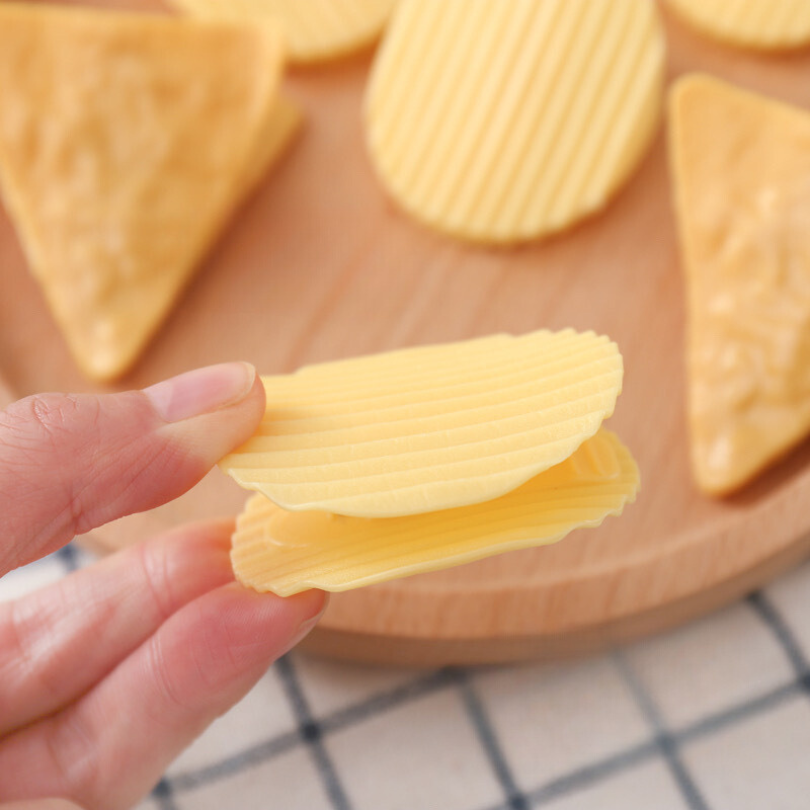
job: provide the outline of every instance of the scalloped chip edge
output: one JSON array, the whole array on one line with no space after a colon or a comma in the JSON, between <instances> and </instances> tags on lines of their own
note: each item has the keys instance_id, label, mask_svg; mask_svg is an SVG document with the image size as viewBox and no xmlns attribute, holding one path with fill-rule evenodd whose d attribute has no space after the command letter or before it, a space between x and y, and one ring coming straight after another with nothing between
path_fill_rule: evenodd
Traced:
<instances>
[{"instance_id":1,"label":"scalloped chip edge","mask_svg":"<svg viewBox=\"0 0 810 810\"><path fill-rule=\"evenodd\" d=\"M219 463L240 485L260 492L286 510L318 510L359 517L392 517L464 506L498 497L569 457L612 413L622 384L623 364L617 346L606 337L566 330L555 333L543 330L516 337L504 334L453 343L419 347L301 368L294 374L264 378L267 400L265 416L254 437Z\"/></svg>"},{"instance_id":2,"label":"scalloped chip edge","mask_svg":"<svg viewBox=\"0 0 810 810\"><path fill-rule=\"evenodd\" d=\"M459 508L399 518L367 519L338 516L322 512L286 512L261 495L252 495L238 519L231 556L236 578L250 588L288 596L309 588L342 591L419 573L447 568L509 551L554 543L576 528L599 526L607 515L620 515L625 505L635 499L639 484L638 468L630 453L612 433L604 429L585 442L569 459L537 476L511 492L492 501Z\"/></svg>"}]
</instances>

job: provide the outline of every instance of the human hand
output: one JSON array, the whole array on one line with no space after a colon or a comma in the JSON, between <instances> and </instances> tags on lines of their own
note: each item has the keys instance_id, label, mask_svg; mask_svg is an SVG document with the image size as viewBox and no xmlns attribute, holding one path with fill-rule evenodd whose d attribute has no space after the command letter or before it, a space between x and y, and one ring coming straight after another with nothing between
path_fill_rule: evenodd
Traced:
<instances>
[{"instance_id":1,"label":"human hand","mask_svg":"<svg viewBox=\"0 0 810 810\"><path fill-rule=\"evenodd\" d=\"M44 590L0 606L0 802L15 802L0 809L63 810L75 802L88 810L130 807L157 782L168 763L216 718L248 692L270 664L308 632L323 610L325 594L314 590L286 599L250 591L234 582L228 558L230 523L190 525L112 556ZM202 477L217 460L250 436L263 416L264 392L251 366L227 364L185 374L141 392L96 396L46 395L24 399L0 413L0 574L55 550L71 538L125 514L150 508L180 495ZM66 801L37 801L56 796Z\"/></svg>"}]
</instances>

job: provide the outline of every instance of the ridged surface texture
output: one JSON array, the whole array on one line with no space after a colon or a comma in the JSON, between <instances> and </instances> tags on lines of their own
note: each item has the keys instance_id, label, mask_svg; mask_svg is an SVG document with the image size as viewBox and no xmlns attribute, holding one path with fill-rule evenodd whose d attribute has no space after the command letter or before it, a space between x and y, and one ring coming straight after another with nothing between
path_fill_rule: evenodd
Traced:
<instances>
[{"instance_id":1,"label":"ridged surface texture","mask_svg":"<svg viewBox=\"0 0 810 810\"><path fill-rule=\"evenodd\" d=\"M577 527L597 527L607 515L620 515L625 504L634 500L639 483L638 470L628 450L608 430L601 430L564 462L544 472L504 496L485 503L401 518L367 519L338 516L322 512L286 512L261 495L252 496L238 520L231 557L237 578L250 587L287 596L312 587L333 591L341 591L404 576L453 566L512 550L556 542Z\"/></svg>"},{"instance_id":2,"label":"ridged surface texture","mask_svg":"<svg viewBox=\"0 0 810 810\"><path fill-rule=\"evenodd\" d=\"M668 0L671 7L687 22L712 37L737 45L760 49L787 49L801 46L810 42L810 2L806 0Z\"/></svg>"},{"instance_id":3,"label":"ridged surface texture","mask_svg":"<svg viewBox=\"0 0 810 810\"><path fill-rule=\"evenodd\" d=\"M520 336L498 335L455 343L415 348L307 367L291 375L264 378L268 409L255 437L221 462L221 467L246 488L255 489L288 510L320 510L364 517L391 517L467 505L497 497L568 457L612 412L622 384L622 359L616 346L605 337L568 330L556 333L541 331Z\"/></svg>"},{"instance_id":4,"label":"ridged surface texture","mask_svg":"<svg viewBox=\"0 0 810 810\"><path fill-rule=\"evenodd\" d=\"M689 405L693 466L697 482L706 492L722 494L740 487L810 433L810 138L810 113L705 77L695 76L681 80L673 92L670 136L678 213L688 285L688 339Z\"/></svg>"},{"instance_id":5,"label":"ridged surface texture","mask_svg":"<svg viewBox=\"0 0 810 810\"><path fill-rule=\"evenodd\" d=\"M235 27L143 14L126 14L30 5L0 4L0 176L4 199L20 235L31 270L39 282L76 361L87 376L106 380L120 375L132 364L164 317L231 212L296 127L297 115L289 105L278 106L277 93L283 61L282 38L277 26Z\"/></svg>"},{"instance_id":6,"label":"ridged surface texture","mask_svg":"<svg viewBox=\"0 0 810 810\"><path fill-rule=\"evenodd\" d=\"M169 0L178 9L202 16L241 20L271 17L279 21L286 33L289 59L294 62L312 62L330 59L363 48L378 38L390 16L397 0Z\"/></svg>"},{"instance_id":7,"label":"ridged surface texture","mask_svg":"<svg viewBox=\"0 0 810 810\"><path fill-rule=\"evenodd\" d=\"M368 144L378 175L393 197L411 214L434 228L465 238L489 242L518 242L556 231L603 207L632 172L649 145L660 118L665 42L656 7L648 0L497 0L406 0L398 8L373 67L365 108Z\"/></svg>"}]
</instances>

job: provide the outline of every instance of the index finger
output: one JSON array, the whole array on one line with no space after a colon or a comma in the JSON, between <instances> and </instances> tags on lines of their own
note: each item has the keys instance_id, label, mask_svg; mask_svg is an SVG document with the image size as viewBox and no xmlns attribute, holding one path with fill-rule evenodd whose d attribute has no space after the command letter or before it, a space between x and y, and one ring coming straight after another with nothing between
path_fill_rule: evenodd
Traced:
<instances>
[{"instance_id":1,"label":"index finger","mask_svg":"<svg viewBox=\"0 0 810 810\"><path fill-rule=\"evenodd\" d=\"M264 390L251 365L232 362L189 372L141 391L99 395L42 394L18 401L0 413L0 544L0 574L54 550L74 537L119 517L158 506L182 494L201 479L222 456L249 437L259 422L264 410Z\"/></svg>"}]
</instances>

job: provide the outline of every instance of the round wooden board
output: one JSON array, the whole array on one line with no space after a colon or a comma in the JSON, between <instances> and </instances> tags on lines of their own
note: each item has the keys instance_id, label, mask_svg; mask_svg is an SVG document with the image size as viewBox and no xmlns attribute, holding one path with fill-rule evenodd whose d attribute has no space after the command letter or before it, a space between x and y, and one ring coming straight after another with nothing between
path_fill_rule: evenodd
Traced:
<instances>
[{"instance_id":1,"label":"round wooden board","mask_svg":"<svg viewBox=\"0 0 810 810\"><path fill-rule=\"evenodd\" d=\"M543 327L593 329L617 340L626 360L626 386L610 425L631 447L643 471L643 492L620 519L608 519L600 529L576 532L556 546L508 554L463 567L334 596L310 647L330 655L366 661L415 664L489 662L570 655L654 632L707 611L761 584L806 554L810 524L810 447L806 444L740 495L721 502L699 496L689 478L683 402L683 283L675 237L663 128L633 180L601 215L550 241L515 250L481 249L434 235L399 213L374 178L363 145L361 101L371 56L291 74L287 90L306 109L307 128L288 156L240 211L137 368L118 387L138 387L198 365L239 358L251 361L265 374L289 371L304 363L504 331L519 333ZM46 390L96 390L78 374L33 282L8 219L0 213L0 365L15 396ZM669 76L700 69L810 109L810 52L774 57L744 53L704 40L665 14L669 39ZM196 488L173 504L114 523L83 540L102 551L118 548L180 522L238 511L245 494L216 470Z\"/></svg>"}]
</instances>

